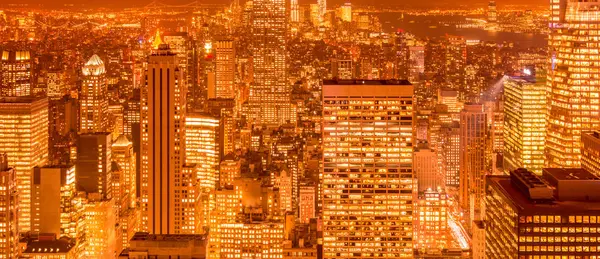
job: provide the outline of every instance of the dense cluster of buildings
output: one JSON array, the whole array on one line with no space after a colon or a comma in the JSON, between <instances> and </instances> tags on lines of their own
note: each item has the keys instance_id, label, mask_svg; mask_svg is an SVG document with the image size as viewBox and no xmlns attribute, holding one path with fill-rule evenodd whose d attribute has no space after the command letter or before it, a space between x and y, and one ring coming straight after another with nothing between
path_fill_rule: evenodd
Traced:
<instances>
[{"instance_id":1,"label":"dense cluster of buildings","mask_svg":"<svg viewBox=\"0 0 600 259\"><path fill-rule=\"evenodd\" d=\"M0 10L0 258L303 258L596 258L600 248L600 83L597 25L600 4L592 1L552 0L547 48L521 48L518 44L474 40L456 35L422 38L400 29L390 34L370 8L358 9L349 2L332 8L323 0L306 5L294 0L233 1L230 5L150 5L118 14L104 12L67 15L61 12L17 9ZM495 1L490 2L486 11L487 29L505 28Z\"/></svg>"}]
</instances>

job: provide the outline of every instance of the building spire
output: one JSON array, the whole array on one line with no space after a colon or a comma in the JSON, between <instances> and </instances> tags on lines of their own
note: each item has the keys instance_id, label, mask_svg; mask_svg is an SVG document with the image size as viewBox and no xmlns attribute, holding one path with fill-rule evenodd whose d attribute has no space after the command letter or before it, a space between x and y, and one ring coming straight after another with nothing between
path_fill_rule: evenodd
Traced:
<instances>
[{"instance_id":1,"label":"building spire","mask_svg":"<svg viewBox=\"0 0 600 259\"><path fill-rule=\"evenodd\" d=\"M157 29L152 45L153 49L158 49L161 44L163 43L160 35L160 30Z\"/></svg>"}]
</instances>

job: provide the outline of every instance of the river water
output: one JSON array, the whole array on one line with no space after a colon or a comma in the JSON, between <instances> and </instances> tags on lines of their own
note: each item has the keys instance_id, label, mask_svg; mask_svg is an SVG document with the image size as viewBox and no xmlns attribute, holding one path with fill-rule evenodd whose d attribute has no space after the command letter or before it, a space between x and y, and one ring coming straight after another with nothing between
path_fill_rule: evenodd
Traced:
<instances>
[{"instance_id":1,"label":"river water","mask_svg":"<svg viewBox=\"0 0 600 259\"><path fill-rule=\"evenodd\" d=\"M547 36L540 34L488 31L478 28L456 28L455 23L465 21L466 17L462 16L435 15L425 16L416 16L405 14L403 20L400 13L379 13L379 17L383 27L384 31L391 33L396 31L402 29L415 35L420 38L435 37L443 36L447 34L452 35L464 36L467 40L474 40L491 41L499 43L510 42L518 46L526 48L529 47L543 47L547 46Z\"/></svg>"}]
</instances>

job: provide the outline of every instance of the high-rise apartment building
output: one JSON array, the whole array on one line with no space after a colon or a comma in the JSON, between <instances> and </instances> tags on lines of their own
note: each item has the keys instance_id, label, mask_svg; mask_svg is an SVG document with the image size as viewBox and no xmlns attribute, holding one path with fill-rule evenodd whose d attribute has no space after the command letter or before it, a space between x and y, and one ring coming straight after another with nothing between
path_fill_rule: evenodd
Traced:
<instances>
[{"instance_id":1,"label":"high-rise apartment building","mask_svg":"<svg viewBox=\"0 0 600 259\"><path fill-rule=\"evenodd\" d=\"M484 179L487 173L486 158L486 151L488 134L487 117L482 104L466 104L460 114L460 157L459 186L459 200L461 207L465 210L469 211L470 220L478 219L484 191Z\"/></svg>"},{"instance_id":2,"label":"high-rise apartment building","mask_svg":"<svg viewBox=\"0 0 600 259\"><path fill-rule=\"evenodd\" d=\"M250 87L249 106L251 119L258 124L283 124L290 120L292 115L291 104L291 85L288 81L287 72L287 51L286 47L287 23L286 0L257 0L253 2L253 21L252 25L253 43L253 63L254 81Z\"/></svg>"},{"instance_id":3,"label":"high-rise apartment building","mask_svg":"<svg viewBox=\"0 0 600 259\"><path fill-rule=\"evenodd\" d=\"M600 63L591 61L600 58L600 54L589 49L596 49L600 42L600 38L593 36L600 31L596 26L600 13L597 2L578 0L571 1L563 0L551 0L550 31L548 44L550 57L547 71L548 106L548 120L545 152L546 156L546 166L551 167L579 167L581 155L581 132L600 128L600 82L593 79L599 75Z\"/></svg>"},{"instance_id":4,"label":"high-rise apartment building","mask_svg":"<svg viewBox=\"0 0 600 259\"><path fill-rule=\"evenodd\" d=\"M85 133L103 132L108 130L108 97L106 71L104 63L98 55L93 55L82 68L83 80L80 90L80 132Z\"/></svg>"},{"instance_id":5,"label":"high-rise apartment building","mask_svg":"<svg viewBox=\"0 0 600 259\"><path fill-rule=\"evenodd\" d=\"M536 78L526 77L508 77L504 82L504 133L503 167L505 172L509 172L519 168L525 168L534 172L534 173L541 174L544 163L544 146L546 130L546 96L545 87L536 82Z\"/></svg>"},{"instance_id":6,"label":"high-rise apartment building","mask_svg":"<svg viewBox=\"0 0 600 259\"><path fill-rule=\"evenodd\" d=\"M192 231L187 224L195 224L193 211L196 200L187 197L197 195L194 191L196 173L194 167L185 167L186 155L185 149L186 88L182 71L178 65L178 59L170 50L168 46L163 44L150 55L146 75L146 83L142 90L141 99L142 108L141 117L142 130L141 145L141 182L142 220L142 228L148 232L155 234L177 234Z\"/></svg>"},{"instance_id":7,"label":"high-rise apartment building","mask_svg":"<svg viewBox=\"0 0 600 259\"><path fill-rule=\"evenodd\" d=\"M412 229L413 171L413 88L408 81L358 80L323 81L323 178L322 182L323 204L322 214L323 220L323 258L348 258L357 257L380 258L411 258L413 246ZM369 235L380 236L386 235L385 239L373 242Z\"/></svg>"},{"instance_id":8,"label":"high-rise apartment building","mask_svg":"<svg viewBox=\"0 0 600 259\"><path fill-rule=\"evenodd\" d=\"M111 172L112 152L112 135L106 131L102 133L93 133L80 135L78 140L77 163L77 172L76 176L78 189L87 193L99 193L103 199L110 199L112 186Z\"/></svg>"},{"instance_id":9,"label":"high-rise apartment building","mask_svg":"<svg viewBox=\"0 0 600 259\"><path fill-rule=\"evenodd\" d=\"M32 94L33 74L33 60L30 51L24 50L3 50L0 62L0 96L5 97L12 97L29 96Z\"/></svg>"},{"instance_id":10,"label":"high-rise apartment building","mask_svg":"<svg viewBox=\"0 0 600 259\"><path fill-rule=\"evenodd\" d=\"M534 173L525 169L518 169L511 172L509 176L490 176L486 178L485 213L485 258L562 258L566 257L581 258L592 258L600 254L600 232L598 228L600 224L600 197L597 190L600 186L600 179L582 169L569 169L545 168L541 177Z\"/></svg>"},{"instance_id":11,"label":"high-rise apartment building","mask_svg":"<svg viewBox=\"0 0 600 259\"><path fill-rule=\"evenodd\" d=\"M18 211L19 207L19 192L17 186L17 176L14 168L9 167L7 154L0 154L0 209L2 212L0 215L0 236L0 258L17 258L19 254L19 232L20 232L18 219L19 219Z\"/></svg>"},{"instance_id":12,"label":"high-rise apartment building","mask_svg":"<svg viewBox=\"0 0 600 259\"><path fill-rule=\"evenodd\" d=\"M216 55L215 67L216 89L215 98L221 98L233 99L236 97L235 80L236 63L235 46L235 41L231 39L222 39L216 41L214 46Z\"/></svg>"},{"instance_id":13,"label":"high-rise apartment building","mask_svg":"<svg viewBox=\"0 0 600 259\"><path fill-rule=\"evenodd\" d=\"M0 137L0 152L7 153L9 165L13 165L16 171L19 194L19 228L21 232L26 232L30 230L31 218L31 183L34 166L42 166L46 164L48 160L48 103L47 99L41 99L30 97L5 97L0 99Z\"/></svg>"}]
</instances>

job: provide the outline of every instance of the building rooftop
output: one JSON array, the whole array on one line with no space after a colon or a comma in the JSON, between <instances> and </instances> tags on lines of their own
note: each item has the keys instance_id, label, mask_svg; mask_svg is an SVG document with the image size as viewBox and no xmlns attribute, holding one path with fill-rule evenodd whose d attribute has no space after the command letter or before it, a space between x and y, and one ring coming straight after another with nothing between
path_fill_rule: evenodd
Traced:
<instances>
[{"instance_id":1,"label":"building rooftop","mask_svg":"<svg viewBox=\"0 0 600 259\"><path fill-rule=\"evenodd\" d=\"M600 178L599 178L586 170L581 168L544 168L544 175L546 178L551 177L556 180L561 181L600 181Z\"/></svg>"},{"instance_id":2,"label":"building rooftop","mask_svg":"<svg viewBox=\"0 0 600 259\"><path fill-rule=\"evenodd\" d=\"M540 214L544 213L551 214L557 214L566 213L570 214L587 213L591 212L595 214L600 214L600 202L596 201L561 200L542 200L532 199L525 193L512 183L510 176L500 175L493 175L486 178L486 185L492 187L504 195L508 199L511 206L521 213L531 213Z\"/></svg>"},{"instance_id":3,"label":"building rooftop","mask_svg":"<svg viewBox=\"0 0 600 259\"><path fill-rule=\"evenodd\" d=\"M23 254L29 254L34 253L32 254L43 253L66 253L70 251L74 247L73 243L68 240L64 239L59 239L57 240L48 240L32 241L28 243L26 248L23 252Z\"/></svg>"},{"instance_id":4,"label":"building rooftop","mask_svg":"<svg viewBox=\"0 0 600 259\"><path fill-rule=\"evenodd\" d=\"M154 234L150 234L146 232L136 232L130 241L177 241L181 242L196 241L203 241L208 239L208 235L198 234L158 234L160 235Z\"/></svg>"},{"instance_id":5,"label":"building rooftop","mask_svg":"<svg viewBox=\"0 0 600 259\"><path fill-rule=\"evenodd\" d=\"M323 84L326 85L413 85L407 80L378 80L358 79L354 79L350 80L346 79L332 79L330 80L323 80Z\"/></svg>"}]
</instances>

